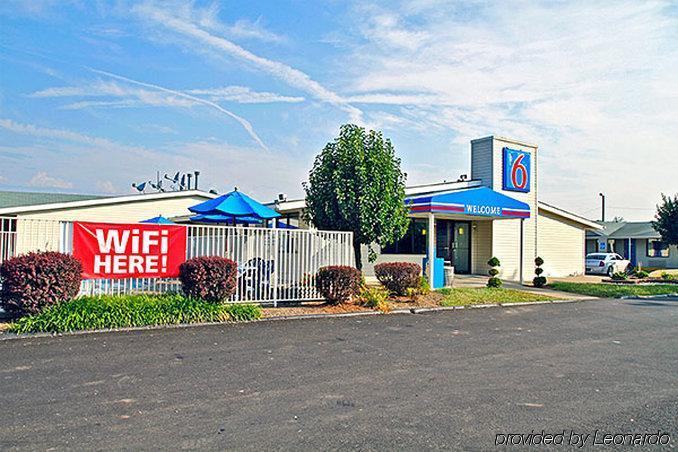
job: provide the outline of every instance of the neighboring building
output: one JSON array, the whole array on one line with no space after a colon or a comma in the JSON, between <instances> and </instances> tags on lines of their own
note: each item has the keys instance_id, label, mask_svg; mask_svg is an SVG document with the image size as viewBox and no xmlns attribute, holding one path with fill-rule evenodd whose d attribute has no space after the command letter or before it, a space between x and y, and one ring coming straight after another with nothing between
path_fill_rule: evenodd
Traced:
<instances>
[{"instance_id":1,"label":"neighboring building","mask_svg":"<svg viewBox=\"0 0 678 452\"><path fill-rule=\"evenodd\" d=\"M545 262L544 267L547 277L584 274L585 230L601 229L596 223L538 200L538 179L537 146L507 138L490 136L471 141L471 180L407 187L406 194L412 220L407 235L397 243L380 250L376 263L391 261L407 261L421 263L426 255L435 255L441 264L455 267L455 273L487 274L488 268L486 263L493 255L501 260L500 278L510 280L531 280L534 275L534 257L541 256ZM299 217L305 206L304 200L282 201L276 203L277 210L292 221ZM373 274L373 264L368 263L366 248L363 253L364 272L369 275ZM433 280L438 281L443 267L435 264Z\"/></svg>"},{"instance_id":2,"label":"neighboring building","mask_svg":"<svg viewBox=\"0 0 678 452\"><path fill-rule=\"evenodd\" d=\"M13 252L20 253L34 249L57 250L60 236L63 232L59 222L79 221L126 223L134 223L160 215L171 218L176 217L186 217L190 215L189 207L214 197L217 195L197 190L145 194L135 194L119 196L103 196L48 193L0 192L0 239L4 233L16 232L18 242L11 245ZM0 240L0 262L4 255L9 255L9 244Z\"/></svg>"},{"instance_id":3,"label":"neighboring building","mask_svg":"<svg viewBox=\"0 0 678 452\"><path fill-rule=\"evenodd\" d=\"M631 265L652 268L678 268L678 247L674 245L668 246L662 242L660 234L652 227L651 222L599 222L603 229L587 231L586 238L586 253L601 252L614 252L631 261Z\"/></svg>"}]
</instances>

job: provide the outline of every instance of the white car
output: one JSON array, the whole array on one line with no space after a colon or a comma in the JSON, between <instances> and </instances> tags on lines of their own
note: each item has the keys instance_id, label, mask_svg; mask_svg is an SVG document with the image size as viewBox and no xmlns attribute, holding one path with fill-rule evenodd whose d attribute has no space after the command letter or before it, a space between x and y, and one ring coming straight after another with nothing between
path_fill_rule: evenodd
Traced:
<instances>
[{"instance_id":1,"label":"white car","mask_svg":"<svg viewBox=\"0 0 678 452\"><path fill-rule=\"evenodd\" d=\"M593 253L586 255L585 262L586 273L590 273L605 274L611 277L615 272L629 272L632 267L630 261L615 253Z\"/></svg>"}]
</instances>

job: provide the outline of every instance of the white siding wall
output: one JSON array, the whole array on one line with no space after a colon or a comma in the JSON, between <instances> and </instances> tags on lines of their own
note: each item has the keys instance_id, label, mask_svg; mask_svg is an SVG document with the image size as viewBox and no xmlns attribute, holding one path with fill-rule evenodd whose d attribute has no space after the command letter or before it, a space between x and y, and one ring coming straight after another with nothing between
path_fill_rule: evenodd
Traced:
<instances>
[{"instance_id":1,"label":"white siding wall","mask_svg":"<svg viewBox=\"0 0 678 452\"><path fill-rule=\"evenodd\" d=\"M20 214L16 217L27 219L47 219L65 221L81 221L102 222L133 223L160 215L168 217L191 214L187 208L209 199L201 196L192 196L177 198L149 200L144 200L140 194L139 199L124 203L57 210L50 210Z\"/></svg>"},{"instance_id":2,"label":"white siding wall","mask_svg":"<svg viewBox=\"0 0 678 452\"><path fill-rule=\"evenodd\" d=\"M486 262L492 257L492 239L493 221L476 221L472 224L476 227L472 232L472 274L478 274L485 275L489 269Z\"/></svg>"},{"instance_id":3,"label":"white siding wall","mask_svg":"<svg viewBox=\"0 0 678 452\"><path fill-rule=\"evenodd\" d=\"M545 276L561 277L573 275L579 275L584 273L585 246L585 231L580 225L558 216L540 210L539 215L538 248L538 254L544 261ZM526 274L526 278L534 276Z\"/></svg>"}]
</instances>

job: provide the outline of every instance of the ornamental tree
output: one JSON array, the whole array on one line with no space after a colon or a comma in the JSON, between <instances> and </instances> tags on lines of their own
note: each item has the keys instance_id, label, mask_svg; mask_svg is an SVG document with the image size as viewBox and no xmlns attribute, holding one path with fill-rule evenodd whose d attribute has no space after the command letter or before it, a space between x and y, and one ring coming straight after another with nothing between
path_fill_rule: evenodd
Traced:
<instances>
[{"instance_id":1,"label":"ornamental tree","mask_svg":"<svg viewBox=\"0 0 678 452\"><path fill-rule=\"evenodd\" d=\"M672 198L663 194L662 195L662 203L657 206L657 211L655 215L655 220L651 222L653 227L661 236L663 242L669 245L678 245L678 193Z\"/></svg>"},{"instance_id":2,"label":"ornamental tree","mask_svg":"<svg viewBox=\"0 0 678 452\"><path fill-rule=\"evenodd\" d=\"M342 125L338 138L328 144L316 157L309 178L309 183L304 185L306 193L306 206L305 217L318 228L353 232L353 242L356 266L362 268L360 248L362 244L368 245L370 262L374 261L377 256L370 245L375 244L383 246L393 243L403 237L409 225L408 210L405 204L405 175L400 168L400 159L396 157L391 141L383 138L381 132L370 131L353 124Z\"/></svg>"}]
</instances>

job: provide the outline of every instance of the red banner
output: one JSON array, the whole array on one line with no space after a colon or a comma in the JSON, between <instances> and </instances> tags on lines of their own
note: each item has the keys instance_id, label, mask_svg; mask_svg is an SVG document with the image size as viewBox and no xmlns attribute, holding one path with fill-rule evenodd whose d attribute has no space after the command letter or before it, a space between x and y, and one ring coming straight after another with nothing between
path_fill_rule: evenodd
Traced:
<instances>
[{"instance_id":1,"label":"red banner","mask_svg":"<svg viewBox=\"0 0 678 452\"><path fill-rule=\"evenodd\" d=\"M82 277L89 279L147 277L154 278L175 277L179 276L179 267L186 259L186 250L187 236L186 227L177 225L137 224L118 224L74 222L73 243L73 254L82 264Z\"/></svg>"}]
</instances>

